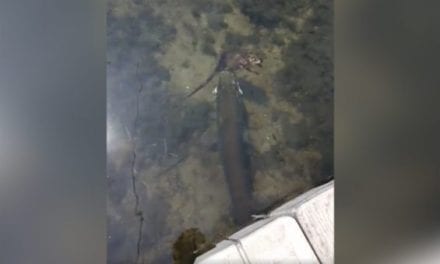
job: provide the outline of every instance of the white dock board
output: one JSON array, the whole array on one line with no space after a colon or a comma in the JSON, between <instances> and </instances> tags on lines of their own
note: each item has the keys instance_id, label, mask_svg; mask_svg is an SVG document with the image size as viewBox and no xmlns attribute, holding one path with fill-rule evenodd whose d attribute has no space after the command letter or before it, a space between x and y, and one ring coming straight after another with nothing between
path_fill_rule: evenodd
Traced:
<instances>
[{"instance_id":1,"label":"white dock board","mask_svg":"<svg viewBox=\"0 0 440 264\"><path fill-rule=\"evenodd\" d=\"M327 264L334 263L334 183L332 180L331 182L312 190L298 197L273 211L270 215L274 217L282 215L290 215L297 219L305 234L322 263Z\"/></svg>"},{"instance_id":2,"label":"white dock board","mask_svg":"<svg viewBox=\"0 0 440 264\"><path fill-rule=\"evenodd\" d=\"M304 264L317 263L329 264L334 263L334 182L332 181L324 185L316 188L286 203L269 214L267 219L261 220L246 227L231 236L228 241L223 241L214 249L197 258L196 263L201 264L232 263L243 263L247 264L264 263L300 263Z\"/></svg>"},{"instance_id":3,"label":"white dock board","mask_svg":"<svg viewBox=\"0 0 440 264\"><path fill-rule=\"evenodd\" d=\"M290 201L285 203L281 206L272 211L269 215L270 217L274 217L282 215L288 215L295 216L297 211L299 207L300 206L317 197L321 194L327 192L331 189L332 191L334 188L334 181L331 181L323 185L310 190L303 194Z\"/></svg>"},{"instance_id":4,"label":"white dock board","mask_svg":"<svg viewBox=\"0 0 440 264\"><path fill-rule=\"evenodd\" d=\"M329 264L334 263L334 189L330 187L330 189L304 204L300 206L297 211L297 219L315 251L323 264Z\"/></svg>"},{"instance_id":5,"label":"white dock board","mask_svg":"<svg viewBox=\"0 0 440 264\"><path fill-rule=\"evenodd\" d=\"M204 254L196 258L195 264L247 264L243 259L242 252L240 252L234 242L225 240L217 244L215 248Z\"/></svg>"},{"instance_id":6,"label":"white dock board","mask_svg":"<svg viewBox=\"0 0 440 264\"><path fill-rule=\"evenodd\" d=\"M229 238L236 240L245 253L249 263L256 264L275 264L293 263L304 264L319 263L319 262L298 224L292 217L285 216L272 219L264 220L253 225L257 225L252 229L252 225L241 231L240 231Z\"/></svg>"}]
</instances>

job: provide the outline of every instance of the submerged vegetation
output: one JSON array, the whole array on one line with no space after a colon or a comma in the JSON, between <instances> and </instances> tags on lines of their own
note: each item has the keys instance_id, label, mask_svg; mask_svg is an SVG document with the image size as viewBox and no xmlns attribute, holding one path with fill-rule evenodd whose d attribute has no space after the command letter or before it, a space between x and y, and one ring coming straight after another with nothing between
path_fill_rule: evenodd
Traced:
<instances>
[{"instance_id":1,"label":"submerged vegetation","mask_svg":"<svg viewBox=\"0 0 440 264\"><path fill-rule=\"evenodd\" d=\"M217 14L226 14L232 12L232 8L230 4L225 1L221 0L214 0L210 1L202 0L193 0L188 2L192 7L192 12L194 15L194 12L199 13L206 13L206 15Z\"/></svg>"},{"instance_id":2,"label":"submerged vegetation","mask_svg":"<svg viewBox=\"0 0 440 264\"><path fill-rule=\"evenodd\" d=\"M224 49L230 51L237 51L241 50L245 47L249 46L249 45L253 46L257 46L257 43L258 45L260 39L258 34L244 35L237 33L231 32L227 32L225 36Z\"/></svg>"},{"instance_id":3,"label":"submerged vegetation","mask_svg":"<svg viewBox=\"0 0 440 264\"><path fill-rule=\"evenodd\" d=\"M208 243L204 235L200 231L199 229L195 228L191 228L184 231L174 243L173 246L173 259L175 264L190 264L194 263L196 257L202 254L208 250L214 247L212 244Z\"/></svg>"},{"instance_id":4,"label":"submerged vegetation","mask_svg":"<svg viewBox=\"0 0 440 264\"><path fill-rule=\"evenodd\" d=\"M254 0L238 0L239 5L242 13L249 17L250 21L255 24L271 28L278 26L283 19L282 15L283 15L285 9L289 2L294 2L294 1L272 0L274 1Z\"/></svg>"},{"instance_id":5,"label":"submerged vegetation","mask_svg":"<svg viewBox=\"0 0 440 264\"><path fill-rule=\"evenodd\" d=\"M237 0L240 9L243 14L249 17L250 21L255 25L272 29L278 27L285 27L295 30L295 19L299 17L310 10L316 13L315 19L310 21L311 24L318 25L321 23L331 23L332 19L332 2L321 0L314 1L304 0L289 1L281 0L274 0L270 1L260 0Z\"/></svg>"},{"instance_id":6,"label":"submerged vegetation","mask_svg":"<svg viewBox=\"0 0 440 264\"><path fill-rule=\"evenodd\" d=\"M213 106L208 102L192 102L187 105L182 109L172 109L168 114L168 120L167 118L168 128L167 134L170 150L174 149L183 144L187 142L193 137L200 134L207 129L211 121L209 114L213 111Z\"/></svg>"},{"instance_id":7,"label":"submerged vegetation","mask_svg":"<svg viewBox=\"0 0 440 264\"><path fill-rule=\"evenodd\" d=\"M283 56L285 65L278 73L277 78L278 82L276 92L281 98L286 98L294 104L305 116L305 120L300 130L305 130L309 137L306 145L316 149L322 154L321 173L324 180L333 174L333 94L333 61L331 33L332 24L330 3L324 3L314 2L307 7L312 9L311 15L299 33L300 38L296 41L292 42L283 49ZM318 184L323 179L316 179ZM298 131L298 129L294 129L290 131Z\"/></svg>"},{"instance_id":8,"label":"submerged vegetation","mask_svg":"<svg viewBox=\"0 0 440 264\"><path fill-rule=\"evenodd\" d=\"M220 52L249 52L264 59L263 67L252 73L243 70L237 72L249 123L244 132L255 171L254 193L268 205L287 195L320 183L333 174L333 113L332 16L331 2L325 1L248 0L226 1L222 0L144 1L131 0L123 1L110 0L107 17L108 99L108 115L117 116L121 142L111 160L109 185L110 231L113 238L108 244L118 248L109 257L109 263L132 263L138 254L138 260L150 263L192 263L197 255L208 249L218 230L223 228L230 232L236 227L229 223L228 208L230 201L220 162L214 95L206 90L214 89L216 79L208 84L207 89L188 99L183 97L206 78L215 66ZM132 213L135 203L144 211ZM303 175L313 175L312 183ZM136 241L139 249L136 254Z\"/></svg>"},{"instance_id":9,"label":"submerged vegetation","mask_svg":"<svg viewBox=\"0 0 440 264\"><path fill-rule=\"evenodd\" d=\"M142 62L147 62L143 69L146 70L146 74L154 72L157 62L150 60L152 53L163 51L166 46L165 44L173 40L176 34L176 29L170 25L166 24L161 16L155 15L152 9L144 5L139 5L136 9L136 13L124 15L117 15L111 5L107 13L107 56L111 63L112 67L117 67L134 58L131 56L138 56L140 53L143 56L149 56L148 60L138 60Z\"/></svg>"},{"instance_id":10,"label":"submerged vegetation","mask_svg":"<svg viewBox=\"0 0 440 264\"><path fill-rule=\"evenodd\" d=\"M214 31L217 32L221 30L225 29L229 26L224 22L224 16L220 14L212 14L207 17L209 27Z\"/></svg>"}]
</instances>

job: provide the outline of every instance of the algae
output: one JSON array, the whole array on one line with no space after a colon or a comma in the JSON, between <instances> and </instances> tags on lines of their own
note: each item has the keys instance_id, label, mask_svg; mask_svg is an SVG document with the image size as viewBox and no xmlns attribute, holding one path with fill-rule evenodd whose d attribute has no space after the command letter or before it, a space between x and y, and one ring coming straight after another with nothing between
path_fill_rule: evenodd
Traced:
<instances>
[{"instance_id":1,"label":"algae","mask_svg":"<svg viewBox=\"0 0 440 264\"><path fill-rule=\"evenodd\" d=\"M201 233L199 229L195 228L191 228L184 231L173 244L173 260L175 264L190 264L194 263L196 257L202 254L215 246L209 243L208 243L205 236Z\"/></svg>"},{"instance_id":2,"label":"algae","mask_svg":"<svg viewBox=\"0 0 440 264\"><path fill-rule=\"evenodd\" d=\"M109 190L108 219L111 237L109 241L109 263L136 263L136 243L140 235L139 263L192 263L195 257L206 249L203 245L214 244L239 228L232 224L228 209L231 203L220 160L215 108L215 95L211 93L216 84L216 78L195 96L189 99L184 96L209 76L217 63L218 52L249 52L264 58L263 67L255 69L259 74L242 71L235 72L241 86L249 124L244 131L254 180L254 195L262 211L329 179L333 173L333 124L332 7L329 1L274 1L252 0L224 1L187 0L181 1L128 1L110 0L107 17L108 97L108 111L116 130L115 144L109 150ZM136 201L132 189L131 174L133 173L144 224L139 231L139 217L132 212Z\"/></svg>"}]
</instances>

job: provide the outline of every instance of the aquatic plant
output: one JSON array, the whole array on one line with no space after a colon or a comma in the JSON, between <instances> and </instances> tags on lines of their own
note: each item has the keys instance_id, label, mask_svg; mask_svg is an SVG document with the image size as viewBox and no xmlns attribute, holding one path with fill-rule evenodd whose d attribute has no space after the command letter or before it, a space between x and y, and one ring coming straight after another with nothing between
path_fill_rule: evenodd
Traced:
<instances>
[{"instance_id":1,"label":"aquatic plant","mask_svg":"<svg viewBox=\"0 0 440 264\"><path fill-rule=\"evenodd\" d=\"M213 44L215 43L215 39L213 35L207 31L202 35L202 37L203 41L208 43Z\"/></svg>"},{"instance_id":2,"label":"aquatic plant","mask_svg":"<svg viewBox=\"0 0 440 264\"><path fill-rule=\"evenodd\" d=\"M319 164L322 176L332 175L333 147L333 69L333 60L331 34L332 13L331 4L321 1L312 2L307 5L300 1L296 3L302 8L307 7L313 9L312 16L308 18L299 33L299 39L292 41L283 48L282 55L285 65L277 74L277 84L274 92L281 98L290 102L303 113L306 121L296 125L284 124L284 135L288 140L288 144L295 148L310 148L320 153L322 157ZM313 179L317 184L324 179Z\"/></svg>"},{"instance_id":3,"label":"aquatic plant","mask_svg":"<svg viewBox=\"0 0 440 264\"><path fill-rule=\"evenodd\" d=\"M310 137L311 133L310 128L307 123L306 120L303 120L299 123L293 124L287 120L287 118L282 120L281 125L282 123L283 132L285 136L286 141L286 145L294 149L301 149L308 146L310 143Z\"/></svg>"},{"instance_id":4,"label":"aquatic plant","mask_svg":"<svg viewBox=\"0 0 440 264\"><path fill-rule=\"evenodd\" d=\"M201 16L200 10L193 8L191 12L192 16L197 19L199 19Z\"/></svg>"},{"instance_id":5,"label":"aquatic plant","mask_svg":"<svg viewBox=\"0 0 440 264\"><path fill-rule=\"evenodd\" d=\"M211 6L210 4L210 8L209 12L216 12L224 14L231 13L233 10L230 4L223 0L222 0L214 2Z\"/></svg>"},{"instance_id":6,"label":"aquatic plant","mask_svg":"<svg viewBox=\"0 0 440 264\"><path fill-rule=\"evenodd\" d=\"M200 255L215 246L209 243L205 237L198 228L190 228L181 233L173 245L173 264L190 264L194 263L196 257Z\"/></svg>"},{"instance_id":7,"label":"aquatic plant","mask_svg":"<svg viewBox=\"0 0 440 264\"><path fill-rule=\"evenodd\" d=\"M220 14L209 14L207 17L208 25L212 31L213 30L215 32L225 29L228 27L227 23L224 22L224 16Z\"/></svg>"},{"instance_id":8,"label":"aquatic plant","mask_svg":"<svg viewBox=\"0 0 440 264\"><path fill-rule=\"evenodd\" d=\"M272 41L275 45L282 46L285 44L285 40L284 39L280 34L275 33L273 34L272 35Z\"/></svg>"},{"instance_id":9,"label":"aquatic plant","mask_svg":"<svg viewBox=\"0 0 440 264\"><path fill-rule=\"evenodd\" d=\"M201 40L203 41L202 44L201 48L202 52L208 55L216 57L217 55L217 53L214 47L215 41L215 39L212 34L207 31L202 35Z\"/></svg>"},{"instance_id":10,"label":"aquatic plant","mask_svg":"<svg viewBox=\"0 0 440 264\"><path fill-rule=\"evenodd\" d=\"M190 66L190 62L187 60L186 60L182 62L181 66L184 68L189 68Z\"/></svg>"},{"instance_id":11,"label":"aquatic plant","mask_svg":"<svg viewBox=\"0 0 440 264\"><path fill-rule=\"evenodd\" d=\"M155 15L152 9L145 5L140 5L138 13L136 15L119 17L115 16L111 9L107 13L107 51L109 59L113 65L120 65L124 61L131 60L130 56L134 53L141 54L157 52L161 51L166 45L169 42L175 38L176 30L173 26L166 24L161 16ZM154 64L154 61L148 62Z\"/></svg>"},{"instance_id":12,"label":"aquatic plant","mask_svg":"<svg viewBox=\"0 0 440 264\"><path fill-rule=\"evenodd\" d=\"M254 34L247 36L236 33L231 32L227 32L225 36L225 40L223 48L226 50L231 51L237 51L243 49L244 46L250 45L254 45L258 44L259 40L259 36L256 34Z\"/></svg>"},{"instance_id":13,"label":"aquatic plant","mask_svg":"<svg viewBox=\"0 0 440 264\"><path fill-rule=\"evenodd\" d=\"M233 10L230 4L222 0L213 0L209 1L203 0L192 0L191 3L193 6L193 12L195 9L198 13L199 12L210 14L224 14L232 12Z\"/></svg>"},{"instance_id":14,"label":"aquatic plant","mask_svg":"<svg viewBox=\"0 0 440 264\"><path fill-rule=\"evenodd\" d=\"M197 35L195 30L193 26L189 23L184 21L182 24L183 27L186 32L186 34L187 34L192 38L196 38Z\"/></svg>"},{"instance_id":15,"label":"aquatic plant","mask_svg":"<svg viewBox=\"0 0 440 264\"><path fill-rule=\"evenodd\" d=\"M295 23L290 18L300 15L305 10L310 9L314 10L314 18L317 19L313 22L318 24L327 23L332 20L331 6L333 2L322 0L311 1L307 0L298 0L294 1L276 0L269 1L263 0L237 0L239 8L244 15L248 16L252 23L258 26L269 28L274 28L280 26L285 26L293 31L297 30Z\"/></svg>"},{"instance_id":16,"label":"aquatic plant","mask_svg":"<svg viewBox=\"0 0 440 264\"><path fill-rule=\"evenodd\" d=\"M173 109L169 108L167 115L167 136L169 149L174 149L188 141L194 133L198 132L200 133L204 131L208 128L210 120L209 114L212 110L212 105L208 102L196 102L194 103L189 103L183 107L185 108L180 107Z\"/></svg>"},{"instance_id":17,"label":"aquatic plant","mask_svg":"<svg viewBox=\"0 0 440 264\"><path fill-rule=\"evenodd\" d=\"M295 5L301 8L307 7L313 10L312 15L304 24L298 40L292 41L288 46L283 49L283 55L285 67L279 71L278 75L279 85L277 89L278 94L284 98L287 98L308 112L309 105L314 102L318 103L329 102L333 101L333 72L331 31L332 15L331 3L320 0L308 3L299 0Z\"/></svg>"},{"instance_id":18,"label":"aquatic plant","mask_svg":"<svg viewBox=\"0 0 440 264\"><path fill-rule=\"evenodd\" d=\"M217 55L217 53L212 44L207 42L204 42L201 47L201 51L205 54L207 55L216 57Z\"/></svg>"},{"instance_id":19,"label":"aquatic plant","mask_svg":"<svg viewBox=\"0 0 440 264\"><path fill-rule=\"evenodd\" d=\"M284 1L277 0L269 1L247 0L238 0L238 3L243 14L249 17L250 21L255 24L263 26L272 28L276 26L280 23L281 19L280 15L282 10L282 5Z\"/></svg>"},{"instance_id":20,"label":"aquatic plant","mask_svg":"<svg viewBox=\"0 0 440 264\"><path fill-rule=\"evenodd\" d=\"M221 0L210 1L200 0L192 0L189 4L192 6L191 11L192 16L199 21L203 13L206 16L209 28L215 32L228 28L228 24L224 20L224 15L233 11L233 10L230 4Z\"/></svg>"}]
</instances>

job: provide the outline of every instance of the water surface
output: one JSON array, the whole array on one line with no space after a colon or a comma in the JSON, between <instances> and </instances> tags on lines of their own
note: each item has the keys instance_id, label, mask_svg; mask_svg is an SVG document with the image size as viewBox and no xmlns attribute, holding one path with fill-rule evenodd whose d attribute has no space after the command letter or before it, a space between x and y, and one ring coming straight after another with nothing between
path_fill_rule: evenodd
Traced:
<instances>
[{"instance_id":1,"label":"water surface","mask_svg":"<svg viewBox=\"0 0 440 264\"><path fill-rule=\"evenodd\" d=\"M333 79L332 42L332 3L325 1L242 1L205 1L197 0L167 1L111 0L108 4L107 24L108 156L108 263L173 263L173 253L176 263L190 263L194 256L192 252L200 253L239 228L233 221L230 212L231 201L219 154L214 87L218 84L215 78L191 98L185 99L186 95L206 79L214 69L221 52L250 52L263 58L263 68L256 68L257 74L243 70L235 73L242 89L247 118L247 123L243 132L249 148L248 155L251 162L253 195L259 210L263 211L330 179L333 173Z\"/></svg>"}]
</instances>

